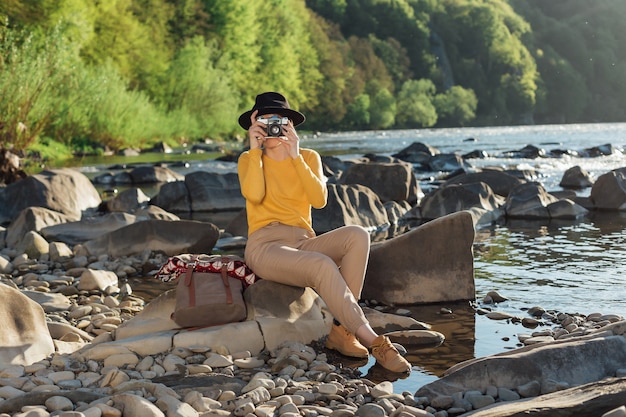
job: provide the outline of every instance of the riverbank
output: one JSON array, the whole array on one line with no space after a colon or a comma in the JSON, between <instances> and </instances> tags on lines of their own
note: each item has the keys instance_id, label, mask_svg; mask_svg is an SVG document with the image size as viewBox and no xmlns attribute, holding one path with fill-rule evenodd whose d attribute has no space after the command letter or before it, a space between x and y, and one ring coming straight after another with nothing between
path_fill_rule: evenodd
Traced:
<instances>
[{"instance_id":1,"label":"riverbank","mask_svg":"<svg viewBox=\"0 0 626 417\"><path fill-rule=\"evenodd\" d=\"M64 326L65 336L57 343L58 353L27 366L17 365L5 367L0 371L0 397L0 416L26 417L28 408L40 408L37 416L84 416L161 417L165 415L190 416L243 416L252 413L258 416L335 415L352 416L361 415L395 416L402 413L418 416L448 416L459 415L492 403L534 397L543 393L532 384L515 389L496 386L478 394L470 387L465 395L432 397L415 395L423 387L414 385L409 389L398 388L403 380L377 366L372 366L364 376L358 369L359 365L323 347L323 339L309 345L288 342L274 350L254 355L244 351L232 352L222 346L205 346L198 344L190 348L173 347L156 354L141 353L153 349L161 333L145 339L140 346L131 340L132 350L123 343L109 343L111 332L143 310L145 300L136 296L126 284L101 290L79 290L75 295L77 304L68 311L54 294L70 294L71 274L51 272L45 280L35 280L35 274L23 273L27 270L53 270L58 259L30 261L14 253L15 272L2 281L21 291L33 291L41 295L40 302L47 311L47 320ZM530 347L601 335L620 323L621 317L601 315L575 316L540 310L530 311L518 323L530 332L515 342ZM137 265L148 262L158 265L162 258L131 257L81 260L81 254L75 254L64 260L78 265L83 262L101 262L105 270L118 271L120 265ZM518 318L498 311L492 301L506 302L495 293L476 312L494 321L517 322ZM454 327L453 334L460 339L465 324L453 311L442 311ZM566 391L570 384L556 379L553 389ZM429 350L409 350L409 355L425 356ZM587 357L580 365L591 366L595 358ZM430 349L433 354L445 355L445 349ZM78 343L84 346L78 350L70 347Z\"/></svg>"}]
</instances>

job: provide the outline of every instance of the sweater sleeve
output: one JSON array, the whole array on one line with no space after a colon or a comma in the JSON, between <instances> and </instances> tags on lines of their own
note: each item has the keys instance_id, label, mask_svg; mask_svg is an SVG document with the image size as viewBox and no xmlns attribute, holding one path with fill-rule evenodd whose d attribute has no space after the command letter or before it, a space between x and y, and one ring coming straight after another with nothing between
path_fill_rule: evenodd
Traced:
<instances>
[{"instance_id":1,"label":"sweater sleeve","mask_svg":"<svg viewBox=\"0 0 626 417\"><path fill-rule=\"evenodd\" d=\"M262 153L262 149L254 149L245 152L240 155L238 162L238 173L242 195L246 200L256 204L261 203L265 196L265 179L263 174Z\"/></svg>"},{"instance_id":2,"label":"sweater sleeve","mask_svg":"<svg viewBox=\"0 0 626 417\"><path fill-rule=\"evenodd\" d=\"M303 185L308 199L312 207L319 209L324 207L327 202L328 192L323 173L321 159L318 152L310 151L305 153L301 153L298 157L293 159L292 162Z\"/></svg>"}]
</instances>

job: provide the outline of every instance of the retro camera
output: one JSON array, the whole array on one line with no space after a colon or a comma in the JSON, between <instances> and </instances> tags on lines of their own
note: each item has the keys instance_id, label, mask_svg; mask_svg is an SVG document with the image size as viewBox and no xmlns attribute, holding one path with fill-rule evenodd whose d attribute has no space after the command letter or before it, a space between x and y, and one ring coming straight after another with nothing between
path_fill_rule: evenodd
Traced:
<instances>
[{"instance_id":1,"label":"retro camera","mask_svg":"<svg viewBox=\"0 0 626 417\"><path fill-rule=\"evenodd\" d=\"M279 137L284 135L283 128L284 125L288 125L289 119L286 117L272 116L268 118L259 117L257 120L265 124L266 124L266 132L268 137Z\"/></svg>"}]
</instances>

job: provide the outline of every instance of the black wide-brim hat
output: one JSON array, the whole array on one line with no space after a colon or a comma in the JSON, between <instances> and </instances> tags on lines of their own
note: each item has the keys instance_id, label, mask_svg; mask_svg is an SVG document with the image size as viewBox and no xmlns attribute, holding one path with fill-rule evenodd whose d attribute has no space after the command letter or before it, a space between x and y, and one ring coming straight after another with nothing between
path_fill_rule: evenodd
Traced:
<instances>
[{"instance_id":1,"label":"black wide-brim hat","mask_svg":"<svg viewBox=\"0 0 626 417\"><path fill-rule=\"evenodd\" d=\"M284 96L276 92L266 92L256 96L255 103L251 110L245 112L239 117L238 121L241 127L247 130L250 128L251 124L250 116L255 110L259 110L258 117L267 114L278 114L284 117L288 117L292 121L294 126L298 126L304 122L306 118L303 114L295 110L291 109L287 100Z\"/></svg>"}]
</instances>

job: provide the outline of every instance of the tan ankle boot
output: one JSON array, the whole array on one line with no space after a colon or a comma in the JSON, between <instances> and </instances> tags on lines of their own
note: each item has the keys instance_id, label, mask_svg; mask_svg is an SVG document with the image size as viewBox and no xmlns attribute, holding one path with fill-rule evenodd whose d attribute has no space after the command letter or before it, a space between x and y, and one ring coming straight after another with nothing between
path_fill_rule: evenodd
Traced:
<instances>
[{"instance_id":1,"label":"tan ankle boot","mask_svg":"<svg viewBox=\"0 0 626 417\"><path fill-rule=\"evenodd\" d=\"M341 325L333 324L329 335L326 342L326 348L335 350L346 356L358 358L368 358L369 354L368 349L363 346L356 338L354 334L350 333L346 328Z\"/></svg>"},{"instance_id":2,"label":"tan ankle boot","mask_svg":"<svg viewBox=\"0 0 626 417\"><path fill-rule=\"evenodd\" d=\"M409 362L399 354L398 350L392 344L388 337L381 335L376 338L372 344L371 348L372 350L372 354L379 364L386 369L393 372L402 373L406 373L411 371L411 366Z\"/></svg>"}]
</instances>

